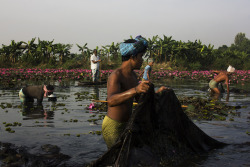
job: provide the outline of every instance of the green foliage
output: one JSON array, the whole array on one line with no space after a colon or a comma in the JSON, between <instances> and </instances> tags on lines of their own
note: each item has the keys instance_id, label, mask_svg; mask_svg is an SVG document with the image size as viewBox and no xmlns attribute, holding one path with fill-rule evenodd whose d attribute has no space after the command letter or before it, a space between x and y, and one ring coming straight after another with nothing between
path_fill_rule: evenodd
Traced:
<instances>
[{"instance_id":1,"label":"green foliage","mask_svg":"<svg viewBox=\"0 0 250 167\"><path fill-rule=\"evenodd\" d=\"M201 69L202 68L202 64L201 66L200 62L193 62L195 63L190 63L189 65L189 69L194 70Z\"/></svg>"},{"instance_id":2,"label":"green foliage","mask_svg":"<svg viewBox=\"0 0 250 167\"><path fill-rule=\"evenodd\" d=\"M230 47L223 45L217 49L213 49L213 45L205 45L199 40L185 42L183 41L176 41L172 39L172 36L168 37L163 34L163 39L157 35L150 38L148 38L148 49L145 54L145 58L153 58L156 64L161 63L169 64L171 69L196 70L201 70L218 69L225 70L230 65L231 65L238 69L250 70L250 40L246 37L245 33L238 33L235 37L234 43ZM45 68L63 68L67 69L80 68L90 68L90 60L89 60L93 50L87 47L87 42L83 45L76 44L81 54L70 54L71 44L54 43L54 40L50 41L41 40L38 37L38 42L35 44L36 38L32 38L31 41L25 42L21 41L16 43L13 39L10 45L3 45L0 49L0 66L4 68L17 67L22 67L30 68L34 67ZM102 61L101 65L101 69L113 69L119 67L121 64L121 56L119 50L119 43L112 42L111 44L99 47L94 47L97 51Z\"/></svg>"}]
</instances>

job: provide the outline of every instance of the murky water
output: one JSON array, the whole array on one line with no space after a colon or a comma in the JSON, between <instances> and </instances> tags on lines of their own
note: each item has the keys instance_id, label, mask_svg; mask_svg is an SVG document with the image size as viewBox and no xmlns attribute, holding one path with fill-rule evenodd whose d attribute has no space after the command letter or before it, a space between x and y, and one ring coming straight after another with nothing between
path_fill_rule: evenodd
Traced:
<instances>
[{"instance_id":1,"label":"murky water","mask_svg":"<svg viewBox=\"0 0 250 167\"><path fill-rule=\"evenodd\" d=\"M86 108L91 102L91 97L96 97L101 100L106 100L106 87L88 87L78 86L77 82L70 82L66 83L55 83L56 87L55 91L58 98L56 103L49 102L48 99L44 99L42 108L35 105L30 108L25 108L21 106L18 96L19 89L11 90L0 90L0 102L3 106L10 105L6 108L0 108L0 141L13 143L18 146L26 146L30 153L35 153L39 152L41 146L45 144L50 144L59 146L62 153L71 156L71 159L66 162L70 166L76 166L85 164L96 159L107 150L101 135L89 133L101 130L102 121L90 122L88 120L99 117L96 111L90 111ZM227 121L199 121L193 120L201 129L209 135L218 140L230 144L226 148L216 150L192 160L186 162L181 166L250 166L250 136L245 132L250 132L250 95L230 93L229 102L226 102L226 96L219 99L224 103L235 106L248 106L237 110L240 116L235 116L233 121L225 120ZM177 95L196 96L207 98L208 93L199 89L208 83L173 81L167 81L166 86L172 87ZM11 123L16 122L21 123L21 126L11 126L10 128L16 132L12 133L6 131L5 123ZM75 93L86 93L86 99L79 99ZM240 88L249 89L249 85L233 85ZM104 114L106 112L99 112Z\"/></svg>"}]
</instances>

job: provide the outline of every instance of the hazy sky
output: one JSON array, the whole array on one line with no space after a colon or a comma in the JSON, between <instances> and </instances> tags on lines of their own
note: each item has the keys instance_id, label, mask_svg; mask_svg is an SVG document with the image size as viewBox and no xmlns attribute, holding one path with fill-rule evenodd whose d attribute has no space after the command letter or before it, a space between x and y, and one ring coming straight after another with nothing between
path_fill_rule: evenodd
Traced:
<instances>
[{"instance_id":1,"label":"hazy sky","mask_svg":"<svg viewBox=\"0 0 250 167\"><path fill-rule=\"evenodd\" d=\"M241 32L245 33L247 38L250 38L250 0L122 0L28 0L0 0L0 44L10 45L11 40L27 42L33 38L38 37L42 40L52 40L56 43L73 44L72 52L78 52L76 43L82 45L88 42L88 47L92 49L96 46L104 46L115 42L121 42L132 35L134 37L139 34L147 38L151 38L156 35L163 37L163 35L170 36L175 40L192 41L199 39L206 45L211 44L217 47L223 45L230 45L234 42L234 38L237 33Z\"/></svg>"}]
</instances>

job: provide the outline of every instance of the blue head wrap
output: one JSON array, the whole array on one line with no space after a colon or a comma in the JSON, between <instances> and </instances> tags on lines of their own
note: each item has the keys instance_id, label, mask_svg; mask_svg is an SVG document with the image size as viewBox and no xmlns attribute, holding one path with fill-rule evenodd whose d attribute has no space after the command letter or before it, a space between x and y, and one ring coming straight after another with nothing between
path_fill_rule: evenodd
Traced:
<instances>
[{"instance_id":1,"label":"blue head wrap","mask_svg":"<svg viewBox=\"0 0 250 167\"><path fill-rule=\"evenodd\" d=\"M119 45L120 51L122 56L127 56L131 55L134 56L141 52L145 51L146 50L148 46L148 42L143 37L139 35L140 36L137 36L134 40L136 41L133 43L122 43Z\"/></svg>"}]
</instances>

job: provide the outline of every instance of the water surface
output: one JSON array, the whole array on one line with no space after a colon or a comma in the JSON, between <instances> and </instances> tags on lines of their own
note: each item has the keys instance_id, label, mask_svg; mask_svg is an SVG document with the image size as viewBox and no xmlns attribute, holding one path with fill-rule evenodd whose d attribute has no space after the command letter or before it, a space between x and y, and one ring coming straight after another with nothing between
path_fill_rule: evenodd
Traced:
<instances>
[{"instance_id":1,"label":"water surface","mask_svg":"<svg viewBox=\"0 0 250 167\"><path fill-rule=\"evenodd\" d=\"M9 90L11 89L0 90L0 102L6 107L6 103L11 104L12 107L0 109L0 141L13 143L18 146L26 146L30 153L38 153L42 145L47 144L56 145L60 147L62 153L71 156L71 159L66 162L70 166L79 166L90 162L96 159L106 151L107 149L101 135L89 133L101 130L102 121L90 122L88 120L98 117L97 111L91 111L86 108L91 102L91 97L96 97L101 100L106 100L106 86L88 87L78 86L77 82L58 83L57 82L55 91L58 98L56 103L44 99L42 107L38 107L35 102L31 108L24 108L21 104L18 97L19 89ZM250 136L245 132L250 132L250 94L238 94L230 93L229 100L227 103L225 95L219 100L223 103L233 106L247 106L237 110L240 116L234 116L234 121L229 121L228 117L226 121L201 121L193 120L201 129L209 135L218 140L230 144L229 146L211 152L198 158L187 161L182 166L215 166L250 166ZM208 93L199 89L207 85L208 83L176 81L164 81L163 85L173 88L177 95L193 96L205 98L208 98ZM23 124L20 126L10 127L16 133L10 133L6 131L4 122L9 123L17 122ZM76 93L86 93L86 99L78 99ZM249 89L249 85L233 85L231 86L245 89ZM105 114L105 111L98 112Z\"/></svg>"}]
</instances>

